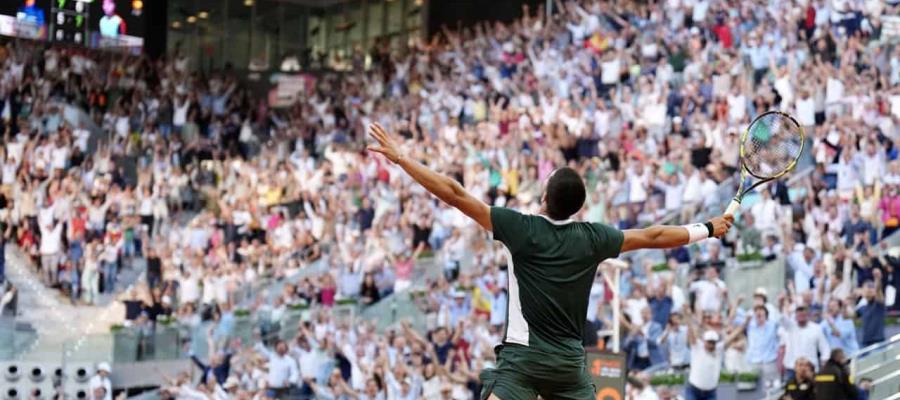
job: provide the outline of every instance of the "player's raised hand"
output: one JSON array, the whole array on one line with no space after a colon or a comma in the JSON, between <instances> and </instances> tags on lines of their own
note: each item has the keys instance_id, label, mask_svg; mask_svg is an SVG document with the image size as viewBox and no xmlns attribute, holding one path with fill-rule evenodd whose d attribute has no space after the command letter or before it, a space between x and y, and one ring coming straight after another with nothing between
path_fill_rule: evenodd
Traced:
<instances>
[{"instance_id":1,"label":"player's raised hand","mask_svg":"<svg viewBox=\"0 0 900 400\"><path fill-rule=\"evenodd\" d=\"M379 153L385 156L391 162L396 163L400 160L401 156L397 145L389 133L378 123L372 123L368 129L369 136L373 138L379 145L372 145L367 147L368 151Z\"/></svg>"},{"instance_id":2,"label":"player's raised hand","mask_svg":"<svg viewBox=\"0 0 900 400\"><path fill-rule=\"evenodd\" d=\"M720 238L724 236L732 226L734 219L733 215L727 214L717 217L712 218L710 222L713 226L713 237Z\"/></svg>"}]
</instances>

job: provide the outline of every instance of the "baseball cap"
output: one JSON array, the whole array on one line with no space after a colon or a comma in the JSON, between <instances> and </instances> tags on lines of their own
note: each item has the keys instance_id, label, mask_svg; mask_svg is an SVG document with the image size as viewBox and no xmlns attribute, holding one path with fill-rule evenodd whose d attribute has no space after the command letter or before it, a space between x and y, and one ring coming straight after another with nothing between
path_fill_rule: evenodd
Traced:
<instances>
[{"instance_id":1,"label":"baseball cap","mask_svg":"<svg viewBox=\"0 0 900 400\"><path fill-rule=\"evenodd\" d=\"M233 376L229 376L231 377L228 377L223 386L227 389L230 389L239 386L239 382L237 378Z\"/></svg>"},{"instance_id":2,"label":"baseball cap","mask_svg":"<svg viewBox=\"0 0 900 400\"><path fill-rule=\"evenodd\" d=\"M765 298L767 298L767 290L763 287L757 287L754 292L754 296L761 296Z\"/></svg>"},{"instance_id":3,"label":"baseball cap","mask_svg":"<svg viewBox=\"0 0 900 400\"><path fill-rule=\"evenodd\" d=\"M97 371L103 371L109 373L111 373L111 368L108 362L102 362L97 365Z\"/></svg>"},{"instance_id":4,"label":"baseball cap","mask_svg":"<svg viewBox=\"0 0 900 400\"><path fill-rule=\"evenodd\" d=\"M703 340L706 341L718 342L719 340L719 334L716 332L711 330L707 330L703 335Z\"/></svg>"}]
</instances>

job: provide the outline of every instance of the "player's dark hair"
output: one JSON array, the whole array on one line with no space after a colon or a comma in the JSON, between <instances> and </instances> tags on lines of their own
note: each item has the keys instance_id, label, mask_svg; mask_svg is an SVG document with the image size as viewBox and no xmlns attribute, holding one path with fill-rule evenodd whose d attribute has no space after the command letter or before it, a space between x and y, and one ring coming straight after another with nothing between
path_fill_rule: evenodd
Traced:
<instances>
[{"instance_id":1,"label":"player's dark hair","mask_svg":"<svg viewBox=\"0 0 900 400\"><path fill-rule=\"evenodd\" d=\"M546 210L549 217L555 220L564 220L570 217L581 209L585 201L586 195L586 190L584 182L579 174L571 168L567 167L563 167L555 171L548 180L545 193L546 197Z\"/></svg>"}]
</instances>

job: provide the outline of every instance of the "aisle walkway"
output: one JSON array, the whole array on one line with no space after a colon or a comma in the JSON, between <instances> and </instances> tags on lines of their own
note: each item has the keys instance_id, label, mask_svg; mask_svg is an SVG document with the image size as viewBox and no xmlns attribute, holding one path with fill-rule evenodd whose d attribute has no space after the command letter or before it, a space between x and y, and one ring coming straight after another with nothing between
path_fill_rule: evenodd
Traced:
<instances>
[{"instance_id":1,"label":"aisle walkway","mask_svg":"<svg viewBox=\"0 0 900 400\"><path fill-rule=\"evenodd\" d=\"M38 335L30 340L16 340L13 356L18 360L47 362L60 361L64 357L70 358L86 351L90 351L85 344L93 341L91 335L106 334L114 323L119 322L124 312L121 305L114 301L108 301L106 306L74 306L57 290L44 287L32 270L23 254L11 246L7 248L7 262L6 273L8 278L18 289L18 303L15 323L20 326L27 323Z\"/></svg>"}]
</instances>

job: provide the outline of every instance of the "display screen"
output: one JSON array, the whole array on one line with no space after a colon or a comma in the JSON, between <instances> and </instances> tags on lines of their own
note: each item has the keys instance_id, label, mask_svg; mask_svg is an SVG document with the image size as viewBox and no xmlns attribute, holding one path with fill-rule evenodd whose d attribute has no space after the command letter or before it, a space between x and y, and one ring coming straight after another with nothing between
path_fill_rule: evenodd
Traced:
<instances>
[{"instance_id":1,"label":"display screen","mask_svg":"<svg viewBox=\"0 0 900 400\"><path fill-rule=\"evenodd\" d=\"M144 45L144 0L0 0L0 35L86 46L93 48L113 48L139 52Z\"/></svg>"}]
</instances>

